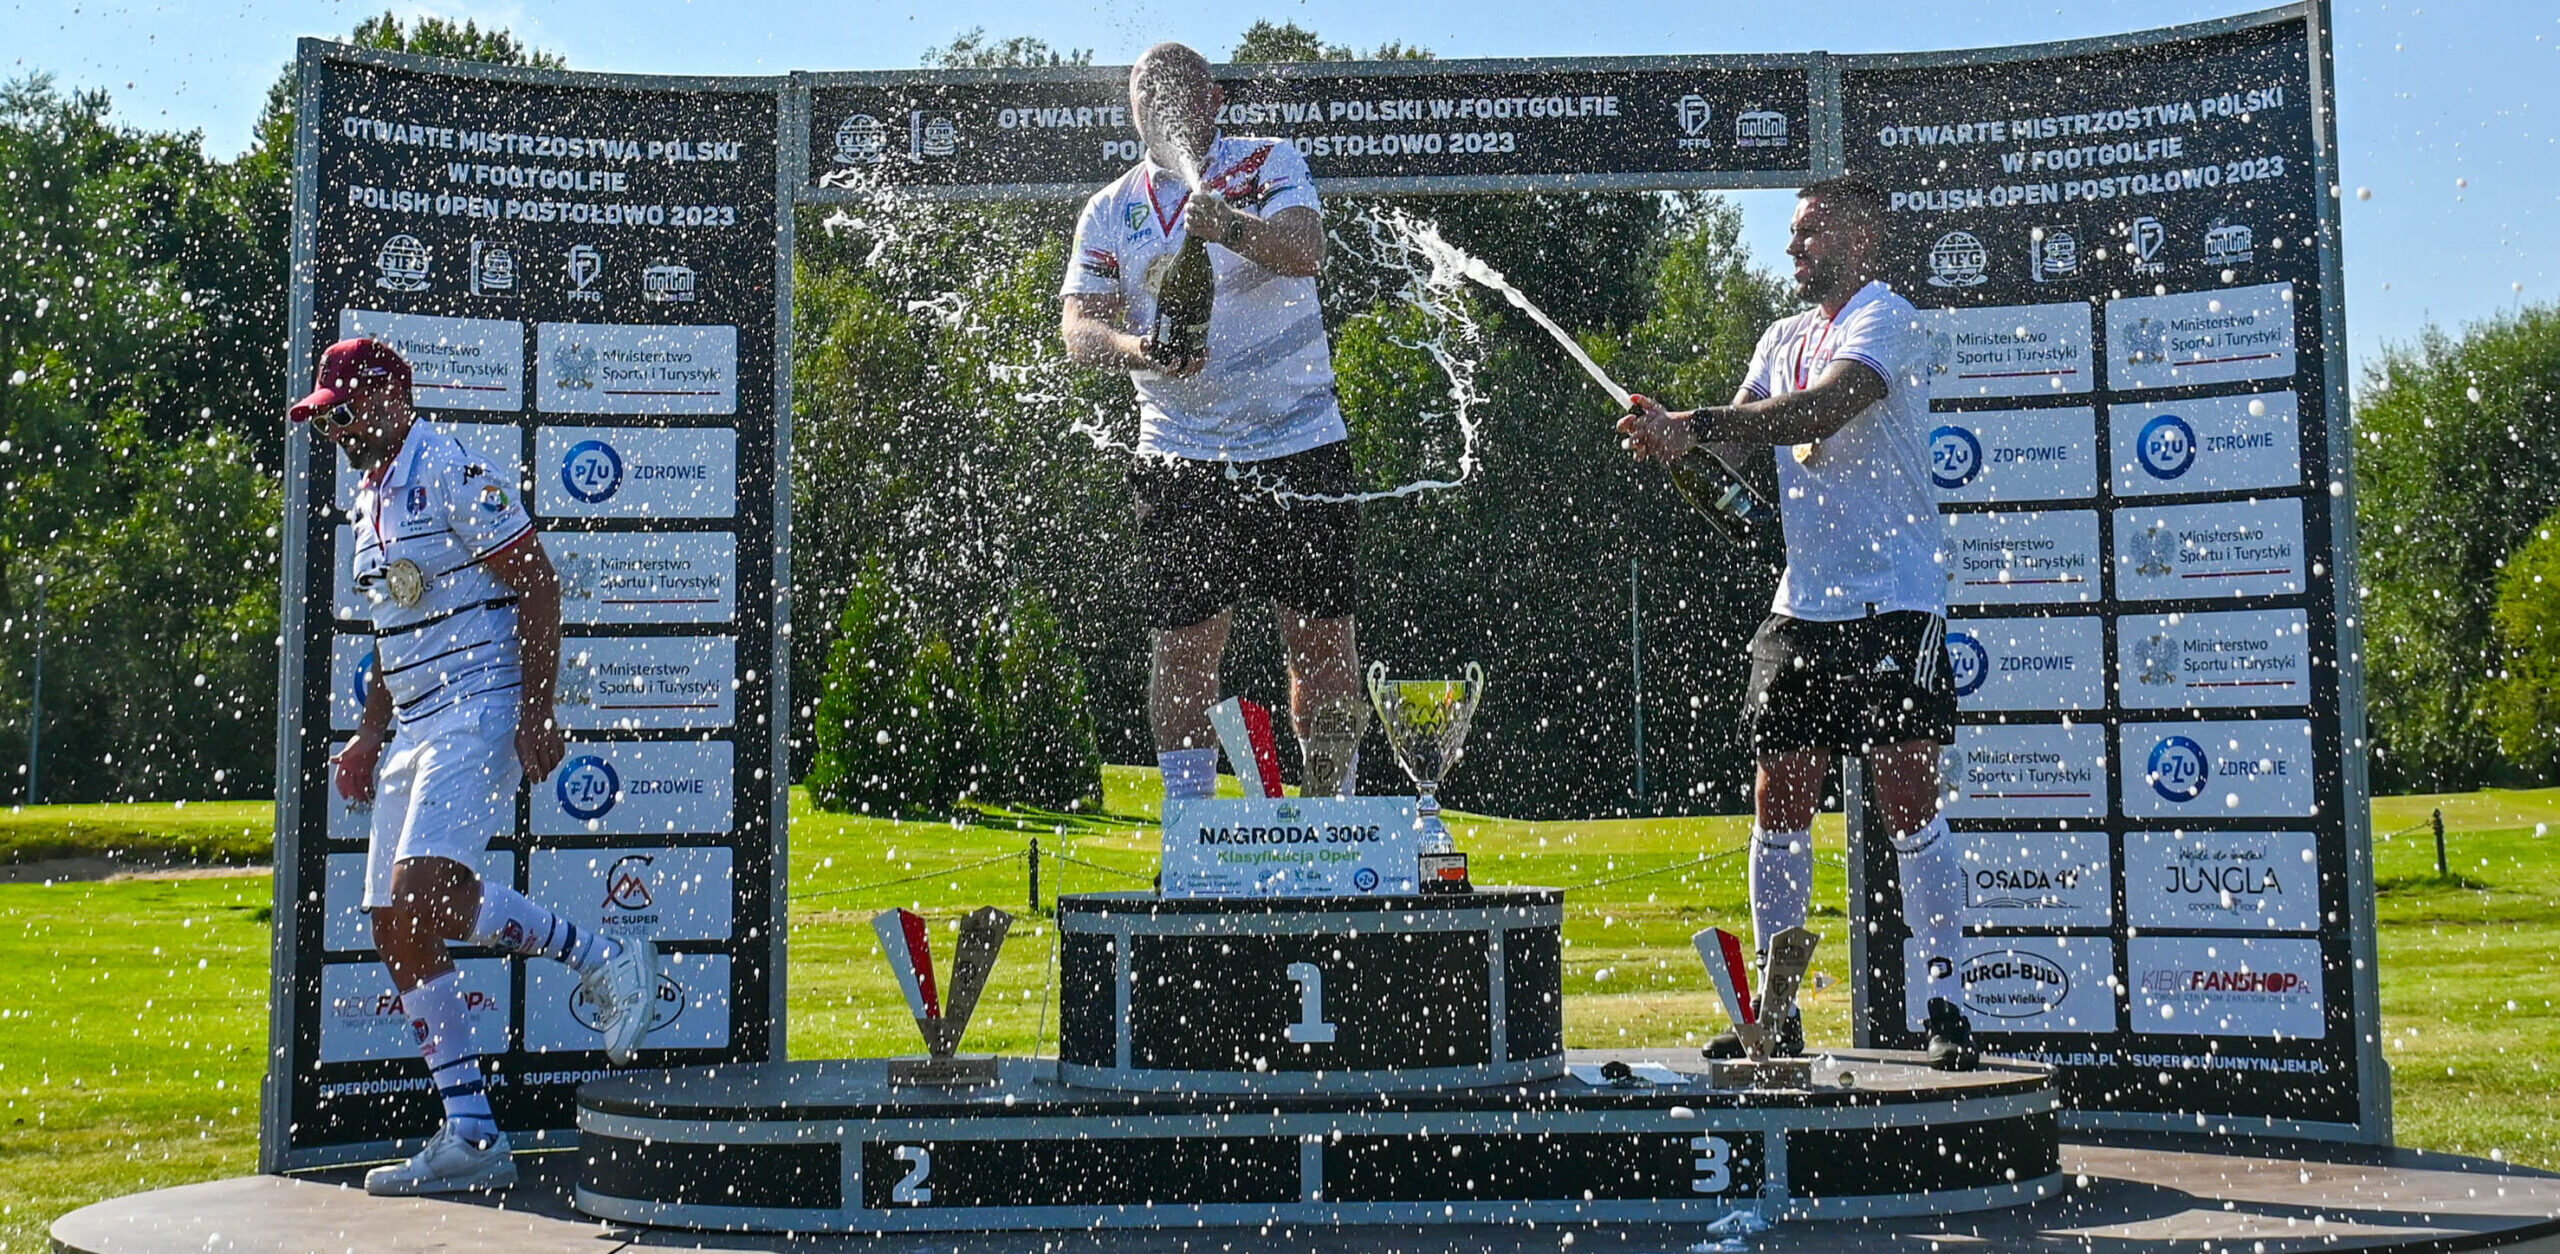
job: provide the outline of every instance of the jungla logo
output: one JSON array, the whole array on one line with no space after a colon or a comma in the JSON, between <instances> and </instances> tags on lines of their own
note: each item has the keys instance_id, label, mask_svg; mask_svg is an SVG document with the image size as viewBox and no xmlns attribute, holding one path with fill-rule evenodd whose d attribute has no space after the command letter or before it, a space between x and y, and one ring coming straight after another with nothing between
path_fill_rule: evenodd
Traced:
<instances>
[{"instance_id":1,"label":"jungla logo","mask_svg":"<svg viewBox=\"0 0 2560 1254\"><path fill-rule=\"evenodd\" d=\"M575 444L562 459L560 481L573 498L585 504L600 504L615 496L624 475L624 465L617 451L606 441L591 439Z\"/></svg>"},{"instance_id":2,"label":"jungla logo","mask_svg":"<svg viewBox=\"0 0 2560 1254\"><path fill-rule=\"evenodd\" d=\"M611 811L619 800L621 785L618 775L609 762L599 756L589 754L575 758L563 765L558 772L555 792L558 802L571 817L585 821L600 819Z\"/></svg>"},{"instance_id":3,"label":"jungla logo","mask_svg":"<svg viewBox=\"0 0 2560 1254\"><path fill-rule=\"evenodd\" d=\"M1986 282L1989 263L1988 251L1974 234L1960 230L1945 233L1936 240L1929 251L1927 259L1931 274L1927 281L1930 285L1945 288L1971 287Z\"/></svg>"},{"instance_id":4,"label":"jungla logo","mask_svg":"<svg viewBox=\"0 0 2560 1254\"><path fill-rule=\"evenodd\" d=\"M1701 136L1711 124L1713 113L1711 102L1698 94L1690 93L1679 98L1675 107L1677 119L1685 135L1692 137Z\"/></svg>"},{"instance_id":5,"label":"jungla logo","mask_svg":"<svg viewBox=\"0 0 2560 1254\"><path fill-rule=\"evenodd\" d=\"M685 988L670 973L661 972L650 1009L650 1031L655 1032L671 1026L679 1020L686 1008L687 996ZM582 982L570 998L569 1007L573 1020L590 1031L602 1033L601 1017L586 984Z\"/></svg>"},{"instance_id":6,"label":"jungla logo","mask_svg":"<svg viewBox=\"0 0 2560 1254\"><path fill-rule=\"evenodd\" d=\"M2191 802L2200 797L2207 787L2209 763L2202 745L2185 735L2172 735L2163 738L2154 746L2148 757L2146 779L2157 794L2164 799L2179 804Z\"/></svg>"},{"instance_id":7,"label":"jungla logo","mask_svg":"<svg viewBox=\"0 0 2560 1254\"><path fill-rule=\"evenodd\" d=\"M644 910L652 907L654 899L650 884L654 859L648 855L632 854L617 859L604 874L604 905L622 910Z\"/></svg>"},{"instance_id":8,"label":"jungla logo","mask_svg":"<svg viewBox=\"0 0 2560 1254\"><path fill-rule=\"evenodd\" d=\"M1973 695L1980 690L1990 670L1987 651L1972 634L1950 630L1945 636L1945 644L1956 695L1961 698Z\"/></svg>"},{"instance_id":9,"label":"jungla logo","mask_svg":"<svg viewBox=\"0 0 2560 1254\"><path fill-rule=\"evenodd\" d=\"M2138 459L2145 472L2155 479L2166 481L2179 478L2190 469L2196 459L2198 444L2193 428L2181 417L2172 413L2162 413L2152 418L2141 428L2137 443Z\"/></svg>"},{"instance_id":10,"label":"jungla logo","mask_svg":"<svg viewBox=\"0 0 2560 1254\"><path fill-rule=\"evenodd\" d=\"M2041 955L2019 950L2001 950L1974 956L1963 964L1961 978L1966 1006L1996 1018L2030 1019L2054 1010L2067 999L2072 985L2067 970Z\"/></svg>"},{"instance_id":11,"label":"jungla logo","mask_svg":"<svg viewBox=\"0 0 2560 1254\"><path fill-rule=\"evenodd\" d=\"M834 156L840 164L876 164L885 160L888 140L888 127L875 116L864 113L857 113L845 118L834 134Z\"/></svg>"},{"instance_id":12,"label":"jungla logo","mask_svg":"<svg viewBox=\"0 0 2560 1254\"><path fill-rule=\"evenodd\" d=\"M413 235L402 233L387 237L379 248L375 262L378 273L375 285L386 290L405 292L427 291L431 281L432 254L426 246Z\"/></svg>"},{"instance_id":13,"label":"jungla logo","mask_svg":"<svg viewBox=\"0 0 2560 1254\"><path fill-rule=\"evenodd\" d=\"M1958 424L1945 424L1932 431L1929 446L1931 482L1942 491L1953 491L1966 487L1977 478L1983 467L1982 449L1978 438L1968 429Z\"/></svg>"}]
</instances>

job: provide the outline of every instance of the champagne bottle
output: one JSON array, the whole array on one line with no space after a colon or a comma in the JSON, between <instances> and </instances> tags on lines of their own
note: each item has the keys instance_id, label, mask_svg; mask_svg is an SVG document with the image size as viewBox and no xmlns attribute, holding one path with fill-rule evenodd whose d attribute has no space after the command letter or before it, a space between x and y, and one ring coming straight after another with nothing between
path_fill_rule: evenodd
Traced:
<instances>
[{"instance_id":1,"label":"champagne bottle","mask_svg":"<svg viewBox=\"0 0 2560 1254\"><path fill-rule=\"evenodd\" d=\"M1214 274L1206 243L1192 237L1185 242L1160 287L1152 339L1161 359L1169 363L1194 361L1205 352L1214 301Z\"/></svg>"},{"instance_id":2,"label":"champagne bottle","mask_svg":"<svg viewBox=\"0 0 2560 1254\"><path fill-rule=\"evenodd\" d=\"M1739 546L1749 546L1774 511L1741 475L1705 446L1699 444L1667 467L1674 488L1709 520L1729 540Z\"/></svg>"}]
</instances>

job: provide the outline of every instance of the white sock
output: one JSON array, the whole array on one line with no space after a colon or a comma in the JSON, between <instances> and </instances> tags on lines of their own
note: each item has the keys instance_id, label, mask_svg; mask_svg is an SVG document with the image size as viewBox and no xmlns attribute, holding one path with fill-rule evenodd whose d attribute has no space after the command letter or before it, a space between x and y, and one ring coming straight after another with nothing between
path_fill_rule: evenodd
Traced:
<instances>
[{"instance_id":1,"label":"white sock","mask_svg":"<svg viewBox=\"0 0 2560 1254\"><path fill-rule=\"evenodd\" d=\"M1749 855L1749 891L1756 951L1765 955L1772 937L1785 930L1804 925L1808 915L1813 863L1809 832L1769 833L1755 825Z\"/></svg>"},{"instance_id":2,"label":"white sock","mask_svg":"<svg viewBox=\"0 0 2560 1254\"><path fill-rule=\"evenodd\" d=\"M1960 841L1951 834L1942 816L1914 832L1894 839L1906 923L1927 960L1925 988L1914 991L1921 1006L1929 996L1957 1000L1960 987L1955 977L1962 940L1961 912L1966 900Z\"/></svg>"},{"instance_id":3,"label":"white sock","mask_svg":"<svg viewBox=\"0 0 2560 1254\"><path fill-rule=\"evenodd\" d=\"M582 928L512 889L484 879L481 883L481 902L475 926L469 938L474 944L517 955L551 957L578 972L619 952L619 942L597 930Z\"/></svg>"},{"instance_id":4,"label":"white sock","mask_svg":"<svg viewBox=\"0 0 2560 1254\"><path fill-rule=\"evenodd\" d=\"M449 971L402 994L401 1001L442 1102L445 1116L457 1135L477 1145L486 1145L499 1134L487 1096L478 1053L473 1045L458 972Z\"/></svg>"},{"instance_id":5,"label":"white sock","mask_svg":"<svg viewBox=\"0 0 2560 1254\"><path fill-rule=\"evenodd\" d=\"M1220 750L1216 747L1160 751L1158 757L1166 801L1210 798L1215 795Z\"/></svg>"}]
</instances>

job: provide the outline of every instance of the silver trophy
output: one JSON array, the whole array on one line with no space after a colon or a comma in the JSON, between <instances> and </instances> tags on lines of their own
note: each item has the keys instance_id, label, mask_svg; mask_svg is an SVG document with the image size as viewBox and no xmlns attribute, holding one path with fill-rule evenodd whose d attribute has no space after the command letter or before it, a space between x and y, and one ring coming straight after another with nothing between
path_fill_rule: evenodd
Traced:
<instances>
[{"instance_id":1,"label":"silver trophy","mask_svg":"<svg viewBox=\"0 0 2560 1254\"><path fill-rule=\"evenodd\" d=\"M1393 754L1417 787L1418 879L1425 892L1468 890L1465 856L1456 852L1435 792L1461 758L1472 716L1486 686L1481 666L1469 662L1463 680L1389 680L1384 663L1373 663L1367 671L1367 687Z\"/></svg>"}]
</instances>

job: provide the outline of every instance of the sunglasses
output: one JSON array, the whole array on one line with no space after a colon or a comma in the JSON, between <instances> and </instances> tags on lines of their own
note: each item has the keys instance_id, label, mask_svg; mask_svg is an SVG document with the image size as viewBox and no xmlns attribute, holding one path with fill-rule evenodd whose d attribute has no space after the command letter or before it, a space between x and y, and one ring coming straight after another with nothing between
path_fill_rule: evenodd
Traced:
<instances>
[{"instance_id":1,"label":"sunglasses","mask_svg":"<svg viewBox=\"0 0 2560 1254\"><path fill-rule=\"evenodd\" d=\"M357 415L351 402L342 402L323 412L324 416L329 425L336 428L345 428L356 421Z\"/></svg>"}]
</instances>

